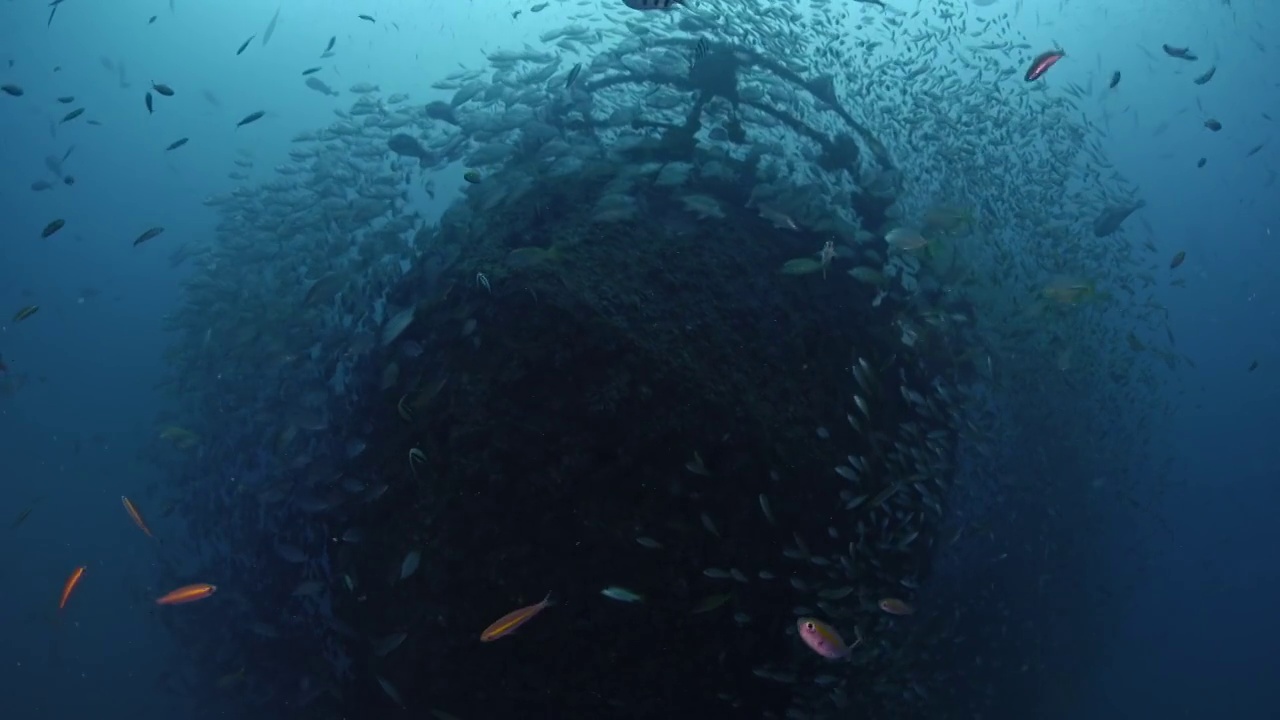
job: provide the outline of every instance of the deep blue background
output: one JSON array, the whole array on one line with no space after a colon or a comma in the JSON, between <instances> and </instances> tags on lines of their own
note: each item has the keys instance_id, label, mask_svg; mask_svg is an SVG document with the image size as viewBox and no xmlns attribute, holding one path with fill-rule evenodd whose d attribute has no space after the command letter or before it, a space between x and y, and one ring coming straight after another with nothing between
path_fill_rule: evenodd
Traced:
<instances>
[{"instance_id":1,"label":"deep blue background","mask_svg":"<svg viewBox=\"0 0 1280 720\"><path fill-rule=\"evenodd\" d=\"M172 15L166 2L66 2L49 29L45 2L13 0L0 7L1 81L22 84L26 96L0 98L0 349L14 376L0 399L0 610L5 640L0 688L4 718L160 717L176 707L156 687L158 675L183 656L153 618L152 542L136 530L120 508L120 495L138 496L157 477L137 453L154 439L167 398L153 387L164 375L162 316L177 307L184 268L170 269L165 257L183 241L210 241L215 216L200 200L234 186L225 176L236 148L252 151L260 180L285 158L290 134L329 123L335 102L302 87L297 69L312 65L330 34L339 36L339 86L367 80L422 101L444 97L427 86L459 65L480 66L482 50L537 42L537 33L564 22L573 5L511 23L515 2L380 2L378 26L354 19L364 4L286 2L275 38L234 57L239 42L264 28L275 4L179 0ZM1139 216L1154 231L1156 300L1169 307L1179 350L1195 360L1167 385L1176 414L1151 416L1152 456L1133 460L1151 474L1167 460L1173 490L1144 500L1173 531L1134 515L1124 535L1139 540L1099 555L1089 582L1133 588L1133 594L1094 620L1111 630L1104 658L1061 709L1063 718L1229 717L1247 720L1280 717L1277 648L1280 598L1280 454L1277 450L1280 350L1278 262L1280 145L1272 117L1280 117L1280 91L1275 80L1280 3L1204 0L1171 2L1025 2L1013 24L1028 36L1069 51L1044 82L1089 88L1079 104L1112 161L1149 203ZM43 159L76 145L66 168L78 183L35 194L29 184L47 176ZM65 612L56 612L57 594L68 572L81 563L89 570ZM149 79L177 89L148 116L141 103ZM1158 47L1164 43L1193 46L1203 57L1195 66L1164 58ZM1167 287L1167 259L1185 249L1187 288ZM124 60L132 87L124 89L98 59ZM167 227L163 237L135 249L131 240L153 224ZM50 121L81 105L87 115L50 133ZM30 302L42 306L38 316L15 326L8 318ZM257 125L234 130L235 120L260 108L269 115ZM41 241L38 231L55 216L68 221L55 237ZM158 536L175 537L183 528L175 521L153 523ZM1217 78L1201 87L1190 80L1215 62ZM1119 89L1106 91L1106 80L1116 68L1124 74ZM30 519L13 531L8 524L34 503ZM190 145L166 155L162 148L185 135ZM1220 134L1202 128L1206 116L1224 123ZM1148 232L1134 220L1127 236L1144 240ZM1001 0L984 13L1012 10L1013 3ZM59 95L76 95L74 105L55 104ZM1149 397L1149 408L1164 408L1166 398Z\"/></svg>"}]
</instances>

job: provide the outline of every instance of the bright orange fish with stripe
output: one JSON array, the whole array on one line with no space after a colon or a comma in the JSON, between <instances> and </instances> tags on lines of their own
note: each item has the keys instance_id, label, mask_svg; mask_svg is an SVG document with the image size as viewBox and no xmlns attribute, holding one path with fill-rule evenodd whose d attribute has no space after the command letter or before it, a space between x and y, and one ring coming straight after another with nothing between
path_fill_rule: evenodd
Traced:
<instances>
[{"instance_id":1,"label":"bright orange fish with stripe","mask_svg":"<svg viewBox=\"0 0 1280 720\"><path fill-rule=\"evenodd\" d=\"M553 604L550 591L545 598L538 603L517 609L505 615L487 627L480 636L481 642L490 642L509 635L531 619L545 608Z\"/></svg>"},{"instance_id":2,"label":"bright orange fish with stripe","mask_svg":"<svg viewBox=\"0 0 1280 720\"><path fill-rule=\"evenodd\" d=\"M85 566L78 566L71 574L66 581L60 597L59 606L60 610L64 608L71 594L80 581L87 567Z\"/></svg>"},{"instance_id":3,"label":"bright orange fish with stripe","mask_svg":"<svg viewBox=\"0 0 1280 720\"><path fill-rule=\"evenodd\" d=\"M215 585L204 583L196 583L177 588L154 601L159 605L169 605L189 603L210 597L218 590Z\"/></svg>"},{"instance_id":4,"label":"bright orange fish with stripe","mask_svg":"<svg viewBox=\"0 0 1280 720\"><path fill-rule=\"evenodd\" d=\"M147 526L138 511L134 505L126 496L122 496L121 499L123 506L135 524L149 537L153 537L152 533Z\"/></svg>"}]
</instances>

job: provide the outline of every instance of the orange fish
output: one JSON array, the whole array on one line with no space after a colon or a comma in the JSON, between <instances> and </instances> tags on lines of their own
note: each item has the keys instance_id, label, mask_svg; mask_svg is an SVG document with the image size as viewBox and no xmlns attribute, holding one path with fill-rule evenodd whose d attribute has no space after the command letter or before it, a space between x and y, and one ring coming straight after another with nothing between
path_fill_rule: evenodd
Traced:
<instances>
[{"instance_id":1,"label":"orange fish","mask_svg":"<svg viewBox=\"0 0 1280 720\"><path fill-rule=\"evenodd\" d=\"M197 583L184 586L176 589L159 598L155 602L160 605L168 605L188 603L209 597L216 592L216 586L205 583Z\"/></svg>"},{"instance_id":2,"label":"orange fish","mask_svg":"<svg viewBox=\"0 0 1280 720\"><path fill-rule=\"evenodd\" d=\"M480 638L481 642L489 642L504 637L513 632L541 611L552 604L550 591L541 602L514 610L495 621L482 632Z\"/></svg>"},{"instance_id":3,"label":"orange fish","mask_svg":"<svg viewBox=\"0 0 1280 720\"><path fill-rule=\"evenodd\" d=\"M123 506L135 524L149 537L153 537L152 533L143 520L133 503L127 497L123 496L121 498Z\"/></svg>"},{"instance_id":4,"label":"orange fish","mask_svg":"<svg viewBox=\"0 0 1280 720\"><path fill-rule=\"evenodd\" d=\"M890 614L903 616L913 614L915 611L913 607L907 603L897 598L885 598L879 601L878 605L881 610Z\"/></svg>"},{"instance_id":5,"label":"orange fish","mask_svg":"<svg viewBox=\"0 0 1280 720\"><path fill-rule=\"evenodd\" d=\"M64 608L71 594L80 581L86 569L86 566L78 566L71 574L66 581L60 598L59 607L60 610Z\"/></svg>"}]
</instances>

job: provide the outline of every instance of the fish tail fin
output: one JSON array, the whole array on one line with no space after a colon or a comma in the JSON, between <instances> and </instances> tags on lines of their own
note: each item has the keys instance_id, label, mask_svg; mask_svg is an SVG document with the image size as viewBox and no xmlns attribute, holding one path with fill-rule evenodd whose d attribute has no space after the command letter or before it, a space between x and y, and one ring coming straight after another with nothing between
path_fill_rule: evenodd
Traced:
<instances>
[{"instance_id":1,"label":"fish tail fin","mask_svg":"<svg viewBox=\"0 0 1280 720\"><path fill-rule=\"evenodd\" d=\"M544 598L542 602L543 606L551 606L557 604L557 599L553 597L553 591L549 591Z\"/></svg>"}]
</instances>

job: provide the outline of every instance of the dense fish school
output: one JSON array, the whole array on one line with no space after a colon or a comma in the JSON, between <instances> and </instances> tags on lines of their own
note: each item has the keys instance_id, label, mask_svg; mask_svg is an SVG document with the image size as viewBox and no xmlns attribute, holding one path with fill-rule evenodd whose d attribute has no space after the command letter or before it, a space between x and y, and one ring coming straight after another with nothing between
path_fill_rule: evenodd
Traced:
<instances>
[{"instance_id":1,"label":"dense fish school","mask_svg":"<svg viewBox=\"0 0 1280 720\"><path fill-rule=\"evenodd\" d=\"M1010 20L1036 3L711 0L551 0L492 14L503 21L554 23L522 46L486 50L484 66L432 72L429 90L411 92L342 65L350 32L401 31L393 7L349 18L353 28L310 38L294 80L334 105L336 118L297 135L271 171L248 151L222 158L234 188L205 199L218 221L209 237L189 237L142 216L119 242L165 254L183 276L182 306L167 315L170 405L147 456L168 479L122 502L129 521L154 541L154 590L143 598L180 645L159 690L184 699L192 718L669 718L1039 718L1050 687L1095 652L1098 638L1062 631L1125 591L1086 583L1098 551L1086 532L1122 507L1142 519L1169 461L1150 441L1176 370L1189 365L1153 292L1196 258L1156 256L1139 191L1114 169L1101 148L1105 132L1080 106L1095 90L1055 77L1080 57L1018 34ZM142 121L184 103L224 103L178 82L131 84L121 62L102 61ZM237 29L226 62L260 53L278 29L308 27L298 7ZM226 104L216 120L244 144L284 109ZM62 612L74 612L110 567L78 568L63 588ZM153 141L175 165L202 150L195 128ZM51 127L95 121L93 106L66 95L50 111ZM70 210L31 241L56 244L78 229ZM32 190L61 193L71 149ZM4 103L37 103L41 92L6 83ZM53 2L47 24L54 32L79 3ZM54 322L34 304L16 310L14 323ZM1165 45L1160 63L1195 63L1191 50ZM1108 67L1097 91L1122 91ZM166 535L157 517L184 520Z\"/></svg>"}]
</instances>

